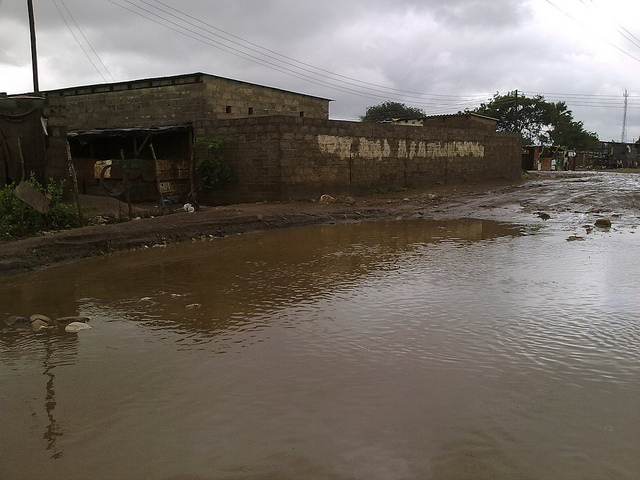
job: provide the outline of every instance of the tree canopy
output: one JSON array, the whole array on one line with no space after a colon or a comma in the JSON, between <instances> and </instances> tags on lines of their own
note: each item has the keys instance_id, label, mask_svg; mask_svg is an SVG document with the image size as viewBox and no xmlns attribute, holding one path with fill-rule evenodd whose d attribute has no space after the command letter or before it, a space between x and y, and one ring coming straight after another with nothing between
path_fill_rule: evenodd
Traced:
<instances>
[{"instance_id":1,"label":"tree canopy","mask_svg":"<svg viewBox=\"0 0 640 480\"><path fill-rule=\"evenodd\" d=\"M599 140L597 134L585 130L583 122L574 120L572 112L568 109L565 102L547 102L542 95L530 97L519 94L515 91L504 95L496 94L491 101L482 104L472 112L498 119L498 130L521 133L524 144L560 145L578 149L588 149L594 147Z\"/></svg>"},{"instance_id":2,"label":"tree canopy","mask_svg":"<svg viewBox=\"0 0 640 480\"><path fill-rule=\"evenodd\" d=\"M414 107L410 107L402 103L387 101L375 106L368 107L365 115L360 117L361 122L382 122L389 121L394 119L413 118L425 116L425 113L422 109Z\"/></svg>"}]
</instances>

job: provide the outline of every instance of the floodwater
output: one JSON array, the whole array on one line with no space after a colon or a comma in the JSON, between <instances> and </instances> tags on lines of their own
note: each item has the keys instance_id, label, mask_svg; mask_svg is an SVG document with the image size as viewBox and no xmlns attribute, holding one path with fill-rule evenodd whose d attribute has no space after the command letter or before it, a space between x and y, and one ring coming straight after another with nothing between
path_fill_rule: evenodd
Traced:
<instances>
[{"instance_id":1,"label":"floodwater","mask_svg":"<svg viewBox=\"0 0 640 480\"><path fill-rule=\"evenodd\" d=\"M429 221L416 220L289 229L121 254L0 280L0 314L89 315L93 329L71 334L56 330L34 332L3 328L0 335L0 479L382 479L638 479L640 475L640 233L631 228L591 232L583 241L567 241L567 232L545 227L523 227L482 220Z\"/></svg>"}]
</instances>

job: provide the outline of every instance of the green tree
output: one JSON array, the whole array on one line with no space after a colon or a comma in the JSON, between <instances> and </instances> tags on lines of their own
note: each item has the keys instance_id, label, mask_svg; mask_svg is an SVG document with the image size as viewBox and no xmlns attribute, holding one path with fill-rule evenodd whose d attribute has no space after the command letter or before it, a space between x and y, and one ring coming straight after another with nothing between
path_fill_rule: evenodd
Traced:
<instances>
[{"instance_id":1,"label":"green tree","mask_svg":"<svg viewBox=\"0 0 640 480\"><path fill-rule=\"evenodd\" d=\"M361 122L383 122L395 119L411 118L422 117L426 115L423 110L415 107L410 107L402 103L387 101L375 106L368 107L365 115L360 117Z\"/></svg>"},{"instance_id":2,"label":"green tree","mask_svg":"<svg viewBox=\"0 0 640 480\"><path fill-rule=\"evenodd\" d=\"M504 95L496 94L491 101L482 104L472 112L498 119L498 131L518 132L522 135L524 144L560 145L578 149L588 149L598 142L598 138L596 134L585 130L583 122L575 121L565 102L547 102L542 95L530 97L519 94L515 91Z\"/></svg>"},{"instance_id":3,"label":"green tree","mask_svg":"<svg viewBox=\"0 0 640 480\"><path fill-rule=\"evenodd\" d=\"M580 150L590 150L596 148L599 142L598 134L586 131L582 121L574 121L571 113L563 102L559 102L556 106L556 118L549 133L550 143L554 145L566 146Z\"/></svg>"}]
</instances>

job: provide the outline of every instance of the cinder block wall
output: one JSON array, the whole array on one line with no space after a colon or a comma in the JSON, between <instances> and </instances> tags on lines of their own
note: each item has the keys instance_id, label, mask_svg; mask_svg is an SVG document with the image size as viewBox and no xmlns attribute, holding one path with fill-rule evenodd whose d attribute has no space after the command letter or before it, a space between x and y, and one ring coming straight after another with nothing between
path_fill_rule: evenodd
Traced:
<instances>
[{"instance_id":1,"label":"cinder block wall","mask_svg":"<svg viewBox=\"0 0 640 480\"><path fill-rule=\"evenodd\" d=\"M161 126L182 123L192 123L197 130L211 120L263 115L288 115L328 119L329 100L204 74L192 74L179 76L73 88L48 92L47 96L61 96L66 98L68 111L68 131L78 131L102 128L117 128Z\"/></svg>"},{"instance_id":2,"label":"cinder block wall","mask_svg":"<svg viewBox=\"0 0 640 480\"><path fill-rule=\"evenodd\" d=\"M64 98L46 96L43 108L43 117L47 118L48 128L48 138L46 142L46 157L47 159L45 173L47 178L60 179L67 179L69 175L67 148L67 131L66 102Z\"/></svg>"},{"instance_id":3,"label":"cinder block wall","mask_svg":"<svg viewBox=\"0 0 640 480\"><path fill-rule=\"evenodd\" d=\"M323 194L340 195L354 195L395 187L413 187L445 183L480 182L498 178L514 179L520 176L520 135L497 133L479 129L452 129L338 121L277 116L244 119L212 121L202 127L205 136L225 136L224 156L237 173L239 181L210 193L205 198L212 203L228 203L313 198Z\"/></svg>"},{"instance_id":4,"label":"cinder block wall","mask_svg":"<svg viewBox=\"0 0 640 480\"><path fill-rule=\"evenodd\" d=\"M59 95L66 99L68 111L68 131L80 131L101 128L124 128L141 126L146 127L167 125L193 121L204 116L206 112L206 86L202 83L151 86L151 81L144 84L137 83L135 89L130 89L125 85L117 84L70 89L50 93L49 96Z\"/></svg>"}]
</instances>

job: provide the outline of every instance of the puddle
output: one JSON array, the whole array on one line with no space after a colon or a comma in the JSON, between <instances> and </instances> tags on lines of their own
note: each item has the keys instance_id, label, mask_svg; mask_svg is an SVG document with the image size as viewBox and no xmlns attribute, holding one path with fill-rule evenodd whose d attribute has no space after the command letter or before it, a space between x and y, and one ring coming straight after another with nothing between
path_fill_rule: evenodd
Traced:
<instances>
[{"instance_id":1,"label":"puddle","mask_svg":"<svg viewBox=\"0 0 640 480\"><path fill-rule=\"evenodd\" d=\"M476 220L434 221L416 220L301 228L246 235L111 256L0 280L0 315L89 315L93 329L76 333L60 330L24 331L6 327L0 332L0 399L5 413L0 432L0 477L56 479L79 478L303 478L314 479L499 478L637 478L640 468L640 420L636 412L640 389L640 296L640 238L628 231L581 233L585 241L567 241L568 232Z\"/></svg>"}]
</instances>

